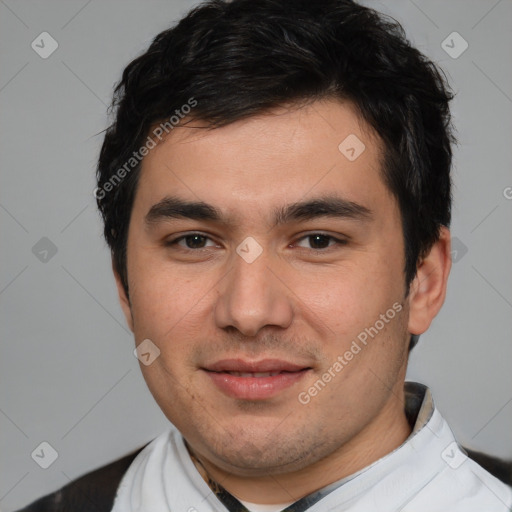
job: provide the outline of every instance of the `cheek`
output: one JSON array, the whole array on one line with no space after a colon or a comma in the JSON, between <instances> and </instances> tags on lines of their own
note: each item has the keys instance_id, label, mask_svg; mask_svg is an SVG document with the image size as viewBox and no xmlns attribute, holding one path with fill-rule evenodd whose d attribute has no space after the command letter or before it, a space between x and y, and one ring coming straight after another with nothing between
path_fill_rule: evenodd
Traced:
<instances>
[{"instance_id":1,"label":"cheek","mask_svg":"<svg viewBox=\"0 0 512 512\"><path fill-rule=\"evenodd\" d=\"M315 273L306 278L304 274L295 276L293 291L299 299L298 304L302 304L301 315L306 318L308 323L315 325L317 329L330 338L335 336L341 341L351 339L366 327L372 325L397 301L401 300L399 281L393 278L389 268L383 273L369 263L360 265L352 265Z\"/></svg>"},{"instance_id":2,"label":"cheek","mask_svg":"<svg viewBox=\"0 0 512 512\"><path fill-rule=\"evenodd\" d=\"M205 275L203 279L192 278L174 270L170 266L148 258L141 258L140 261L134 260L131 268L130 293L135 332L137 338L141 336L162 341L172 336L175 331L181 331L185 325L190 330L195 323L201 324L194 319L203 311L212 291L213 282Z\"/></svg>"}]
</instances>

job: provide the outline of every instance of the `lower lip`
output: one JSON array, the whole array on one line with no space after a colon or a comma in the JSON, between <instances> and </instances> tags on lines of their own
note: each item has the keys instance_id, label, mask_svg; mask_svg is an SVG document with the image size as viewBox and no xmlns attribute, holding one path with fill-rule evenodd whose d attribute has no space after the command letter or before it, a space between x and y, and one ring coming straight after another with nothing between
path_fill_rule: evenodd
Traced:
<instances>
[{"instance_id":1,"label":"lower lip","mask_svg":"<svg viewBox=\"0 0 512 512\"><path fill-rule=\"evenodd\" d=\"M274 376L264 377L242 377L236 376L223 372L218 372L206 371L207 375L211 378L213 382L222 392L231 397L248 400L261 400L270 398L301 380L309 370L305 369L297 372L284 372Z\"/></svg>"}]
</instances>

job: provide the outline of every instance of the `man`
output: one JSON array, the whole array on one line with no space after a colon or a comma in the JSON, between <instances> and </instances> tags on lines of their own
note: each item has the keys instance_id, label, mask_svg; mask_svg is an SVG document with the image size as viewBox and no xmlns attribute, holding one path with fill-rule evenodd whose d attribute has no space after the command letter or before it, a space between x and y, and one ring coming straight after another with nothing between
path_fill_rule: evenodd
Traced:
<instances>
[{"instance_id":1,"label":"man","mask_svg":"<svg viewBox=\"0 0 512 512\"><path fill-rule=\"evenodd\" d=\"M504 511L512 508L512 489L467 457L434 405L428 388L417 383L404 383L409 351L442 307L450 268L450 174L452 137L448 104L452 97L439 69L407 43L398 25L349 0L236 0L209 2L192 11L177 26L158 35L146 53L126 67L114 99L116 118L107 131L99 160L96 196L103 217L122 309L135 338L143 374L153 396L174 427L133 455L86 476L24 510L209 511Z\"/></svg>"}]
</instances>

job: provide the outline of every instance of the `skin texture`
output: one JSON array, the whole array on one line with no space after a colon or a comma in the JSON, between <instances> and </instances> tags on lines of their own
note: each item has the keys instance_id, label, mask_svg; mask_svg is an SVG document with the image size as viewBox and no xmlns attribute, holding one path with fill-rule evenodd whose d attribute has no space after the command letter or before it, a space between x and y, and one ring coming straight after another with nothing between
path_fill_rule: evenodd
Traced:
<instances>
[{"instance_id":1,"label":"skin texture","mask_svg":"<svg viewBox=\"0 0 512 512\"><path fill-rule=\"evenodd\" d=\"M443 227L439 240L418 267L418 273L407 295L404 278L404 242L398 205L380 175L381 141L359 118L350 104L327 99L304 106L290 106L212 130L201 129L199 121L176 129L145 157L130 222L127 248L129 299L117 278L121 304L137 344L149 338L162 352L150 366L140 365L146 382L165 415L181 431L189 446L211 477L240 499L260 503L291 502L372 463L404 442L410 432L403 408L408 336L425 332L443 303L450 263L450 233ZM203 367L228 357L252 361L279 359L309 368L297 382L269 398L257 400L231 398L219 390ZM340 197L371 210L371 214L355 218L320 216L273 225L275 210L291 203L327 197ZM360 334L396 304L402 309L372 338L306 405L297 398L322 377ZM156 217L151 223L145 219L152 206L170 196L187 201L204 201L222 212L222 221ZM367 147L358 158L350 162L337 147L349 134L355 134ZM250 235L264 251L249 264L235 250ZM321 248L308 236L320 233L334 238L320 238ZM197 233L209 238L185 238L170 244L181 236Z\"/></svg>"}]
</instances>

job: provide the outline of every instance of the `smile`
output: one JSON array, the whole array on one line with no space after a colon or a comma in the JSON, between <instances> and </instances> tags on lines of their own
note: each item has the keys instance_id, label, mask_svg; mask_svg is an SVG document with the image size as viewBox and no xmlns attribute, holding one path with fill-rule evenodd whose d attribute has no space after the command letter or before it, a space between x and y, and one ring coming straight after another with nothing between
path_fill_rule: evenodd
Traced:
<instances>
[{"instance_id":1,"label":"smile","mask_svg":"<svg viewBox=\"0 0 512 512\"><path fill-rule=\"evenodd\" d=\"M219 361L202 369L206 375L219 391L230 397L245 400L264 400L274 397L303 379L311 369L302 365L280 360L264 360L251 362L237 359Z\"/></svg>"}]
</instances>

